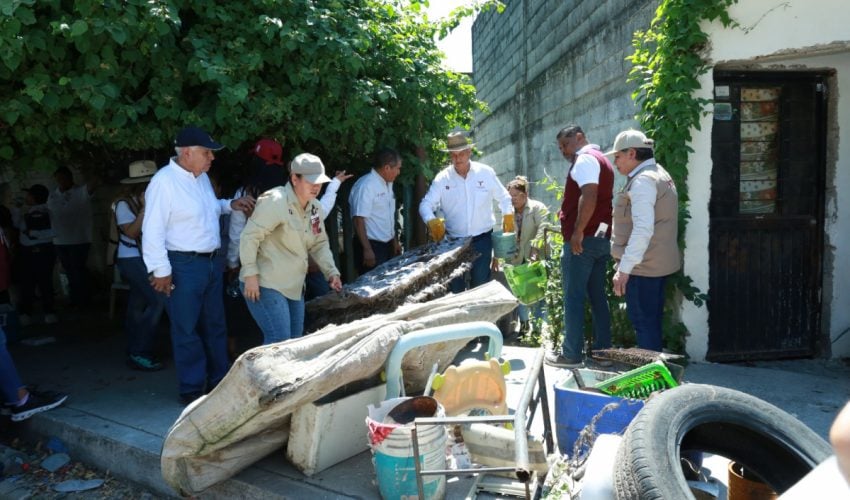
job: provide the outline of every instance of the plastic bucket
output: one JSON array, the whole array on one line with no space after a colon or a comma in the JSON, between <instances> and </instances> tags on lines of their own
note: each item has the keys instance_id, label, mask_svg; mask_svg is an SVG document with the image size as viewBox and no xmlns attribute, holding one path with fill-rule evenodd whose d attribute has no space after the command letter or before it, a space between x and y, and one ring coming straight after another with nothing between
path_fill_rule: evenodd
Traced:
<instances>
[{"instance_id":1,"label":"plastic bucket","mask_svg":"<svg viewBox=\"0 0 850 500\"><path fill-rule=\"evenodd\" d=\"M385 500L418 499L418 493L412 436L413 424L400 425L383 423L388 413L397 406L410 398L396 398L385 401L377 406L369 405L369 415L366 420L380 495ZM422 425L417 428L420 466L422 470L446 469L446 457L447 435L445 425ZM425 498L419 500L439 500L445 498L446 476L422 476ZM442 407L438 406L435 415L417 415L422 417L445 416Z\"/></svg>"},{"instance_id":2,"label":"plastic bucket","mask_svg":"<svg viewBox=\"0 0 850 500\"><path fill-rule=\"evenodd\" d=\"M528 305L536 302L544 297L546 285L546 271L542 262L536 261L514 266L504 266L504 273L509 286L512 292L522 304Z\"/></svg>"},{"instance_id":3,"label":"plastic bucket","mask_svg":"<svg viewBox=\"0 0 850 500\"><path fill-rule=\"evenodd\" d=\"M581 431L598 415L600 415L595 424L595 434L622 434L644 405L643 400L626 399L599 393L584 391L579 389L572 373L568 371L566 379L554 386L556 432L559 450L566 455L573 456L575 442L579 440ZM616 373L585 369L578 369L586 385L591 386L614 376ZM603 409L610 403L617 403L617 406L603 413ZM580 455L589 449L584 442L578 451Z\"/></svg>"},{"instance_id":4,"label":"plastic bucket","mask_svg":"<svg viewBox=\"0 0 850 500\"><path fill-rule=\"evenodd\" d=\"M506 233L499 231L494 231L492 234L493 252L495 257L505 259L511 258L517 253L516 238L516 234L512 232Z\"/></svg>"}]
</instances>

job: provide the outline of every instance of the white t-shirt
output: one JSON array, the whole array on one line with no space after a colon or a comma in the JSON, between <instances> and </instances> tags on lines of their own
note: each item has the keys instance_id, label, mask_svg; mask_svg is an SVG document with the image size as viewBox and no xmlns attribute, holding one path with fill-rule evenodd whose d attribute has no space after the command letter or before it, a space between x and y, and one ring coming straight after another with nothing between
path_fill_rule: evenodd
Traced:
<instances>
[{"instance_id":1,"label":"white t-shirt","mask_svg":"<svg viewBox=\"0 0 850 500\"><path fill-rule=\"evenodd\" d=\"M587 184L599 184L601 167L596 157L590 154L583 154L592 149L599 149L599 146L594 144L588 144L576 152L576 159L570 171L570 175L580 188Z\"/></svg>"},{"instance_id":2,"label":"white t-shirt","mask_svg":"<svg viewBox=\"0 0 850 500\"><path fill-rule=\"evenodd\" d=\"M127 258L142 257L136 241L128 237L120 230L120 226L131 223L136 219L137 215L132 212L127 202L123 201L119 201L116 205L116 222L119 227L118 236L119 243L117 246L117 259Z\"/></svg>"},{"instance_id":3,"label":"white t-shirt","mask_svg":"<svg viewBox=\"0 0 850 500\"><path fill-rule=\"evenodd\" d=\"M57 245L70 245L92 243L92 209L90 201L90 195L86 185L72 187L63 193L57 188L50 193L47 204L50 211L52 228L54 232L53 242Z\"/></svg>"}]
</instances>

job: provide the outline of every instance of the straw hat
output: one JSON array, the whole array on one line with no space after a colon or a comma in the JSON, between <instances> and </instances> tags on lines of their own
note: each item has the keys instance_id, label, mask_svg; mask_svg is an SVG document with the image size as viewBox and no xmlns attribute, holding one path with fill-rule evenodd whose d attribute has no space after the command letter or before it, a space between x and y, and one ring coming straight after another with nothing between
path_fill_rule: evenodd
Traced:
<instances>
[{"instance_id":1,"label":"straw hat","mask_svg":"<svg viewBox=\"0 0 850 500\"><path fill-rule=\"evenodd\" d=\"M466 132L462 131L455 131L448 134L447 139L446 148L441 151L447 152L453 152L471 149L474 145L474 143L470 142Z\"/></svg>"},{"instance_id":2,"label":"straw hat","mask_svg":"<svg viewBox=\"0 0 850 500\"><path fill-rule=\"evenodd\" d=\"M147 182L151 179L156 172L156 165L153 161L147 160L140 161L134 161L129 166L129 177L125 178L120 181L121 184L131 184Z\"/></svg>"}]
</instances>

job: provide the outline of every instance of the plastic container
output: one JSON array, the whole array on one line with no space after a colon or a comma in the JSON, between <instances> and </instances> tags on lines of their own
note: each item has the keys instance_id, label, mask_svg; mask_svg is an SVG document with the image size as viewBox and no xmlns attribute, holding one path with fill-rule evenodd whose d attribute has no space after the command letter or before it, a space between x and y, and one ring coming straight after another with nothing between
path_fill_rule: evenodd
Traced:
<instances>
[{"instance_id":1,"label":"plastic container","mask_svg":"<svg viewBox=\"0 0 850 500\"><path fill-rule=\"evenodd\" d=\"M516 234L512 232L504 233L501 231L494 231L492 234L492 239L494 255L495 257L505 259L513 258L517 251L516 240Z\"/></svg>"},{"instance_id":2,"label":"plastic container","mask_svg":"<svg viewBox=\"0 0 850 500\"><path fill-rule=\"evenodd\" d=\"M607 405L613 403L618 404L601 415L595 425L595 434L622 434L643 406L644 402L640 400L628 399L580 390L571 370L564 379L554 385L556 434L560 451L566 455L573 456L575 452L574 448L581 432ZM585 369L577 369L585 384L589 387L617 375L616 373ZM579 454L585 453L589 448L584 444L577 449Z\"/></svg>"},{"instance_id":3,"label":"plastic container","mask_svg":"<svg viewBox=\"0 0 850 500\"><path fill-rule=\"evenodd\" d=\"M412 437L413 424L400 425L383 423L390 411L397 406L411 398L393 398L376 406L369 405L369 415L366 420L379 491L383 500L393 500L418 498L418 494ZM446 459L447 433L444 425L422 425L417 428L420 455L418 456L422 470L446 469ZM445 498L446 478L440 475L422 476L425 500L439 500ZM417 415L417 417L443 417L445 412L438 405L436 413L429 415Z\"/></svg>"},{"instance_id":4,"label":"plastic container","mask_svg":"<svg viewBox=\"0 0 850 500\"><path fill-rule=\"evenodd\" d=\"M544 297L546 285L546 272L543 263L539 261L535 261L513 266L508 265L504 266L504 273L509 286L512 292L523 305L530 305L540 300Z\"/></svg>"}]
</instances>

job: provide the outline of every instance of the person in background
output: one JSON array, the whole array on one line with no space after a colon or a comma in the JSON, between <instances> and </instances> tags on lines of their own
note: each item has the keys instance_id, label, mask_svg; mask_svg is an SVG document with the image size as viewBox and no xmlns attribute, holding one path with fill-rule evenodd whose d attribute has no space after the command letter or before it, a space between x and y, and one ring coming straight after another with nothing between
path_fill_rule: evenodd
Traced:
<instances>
[{"instance_id":1,"label":"person in background","mask_svg":"<svg viewBox=\"0 0 850 500\"><path fill-rule=\"evenodd\" d=\"M308 271L305 283L305 302L321 296L325 295L331 291L328 281L326 280L317 263L316 263L311 256L308 260ZM339 188L340 188L342 183L351 178L354 174L349 174L344 170L340 171L335 171L334 177L326 184L325 191L319 199L324 215L324 219L326 222L333 212Z\"/></svg>"},{"instance_id":2,"label":"person in background","mask_svg":"<svg viewBox=\"0 0 850 500\"><path fill-rule=\"evenodd\" d=\"M56 256L54 250L54 233L51 222L51 214L47 205L49 190L45 185L35 184L26 190L25 204L27 208L18 214L15 224L19 232L19 258L22 270L21 293L19 308L21 326L27 326L33 323L32 315L37 289L40 297L46 325L59 322L54 310L53 272Z\"/></svg>"},{"instance_id":3,"label":"person in background","mask_svg":"<svg viewBox=\"0 0 850 500\"><path fill-rule=\"evenodd\" d=\"M5 331L0 327L0 394L3 400L4 410L10 414L12 422L19 422L27 419L38 413L52 409L62 404L69 397L64 394L53 392L38 392L28 389L22 382L15 365L7 348Z\"/></svg>"},{"instance_id":4,"label":"person in background","mask_svg":"<svg viewBox=\"0 0 850 500\"><path fill-rule=\"evenodd\" d=\"M546 363L554 366L565 367L577 367L582 364L585 339L585 302L590 301L593 330L593 349L603 349L611 346L610 312L605 289L605 275L610 257L610 231L614 175L611 163L601 152L598 145L589 142L581 127L577 125L570 125L559 131L556 137L559 149L570 166L567 174L559 217L564 244L562 250L561 263L564 310L564 340L559 350L547 354ZM597 361L599 365L608 361ZM590 358L593 353L586 353Z\"/></svg>"},{"instance_id":5,"label":"person in background","mask_svg":"<svg viewBox=\"0 0 850 500\"><path fill-rule=\"evenodd\" d=\"M92 239L92 215L91 196L97 184L91 181L84 185L75 185L72 173L69 168L62 166L53 173L57 186L50 194L47 202L54 232L53 242L57 256L67 276L71 305L78 308L85 307L91 302L91 291L88 284L86 264Z\"/></svg>"},{"instance_id":6,"label":"person in background","mask_svg":"<svg viewBox=\"0 0 850 500\"><path fill-rule=\"evenodd\" d=\"M474 288L491 280L492 248L492 229L496 221L492 206L493 201L498 202L503 218L503 232L514 232L513 209L509 193L498 179L493 169L487 165L471 160L473 144L462 130L448 134L446 152L450 152L452 164L446 167L436 175L419 206L420 215L427 226L432 240L440 241L445 233L452 238L472 237L472 247L478 256L473 260L470 275L470 287ZM452 281L450 288L453 293L458 293L467 288L463 277ZM442 210L444 221L437 217L436 210Z\"/></svg>"},{"instance_id":7,"label":"person in background","mask_svg":"<svg viewBox=\"0 0 850 500\"><path fill-rule=\"evenodd\" d=\"M549 215L548 208L542 203L529 197L528 191L529 183L526 177L518 176L506 185L515 211L514 216L515 231L517 243L517 252L507 263L513 265L519 265L530 261L535 254L532 248L532 240L542 238L544 230L548 226L547 219ZM518 313L520 321L520 333L525 335L530 329L529 307L521 303L518 307ZM536 318L540 318L542 313L539 302L532 307Z\"/></svg>"},{"instance_id":8,"label":"person in background","mask_svg":"<svg viewBox=\"0 0 850 500\"><path fill-rule=\"evenodd\" d=\"M373 169L367 174L357 180L352 189L349 198L355 234L354 241L354 258L359 274L363 274L401 253L401 247L396 236L395 228L396 202L393 190L393 183L400 173L402 165L402 158L396 150L389 148L382 148L376 155Z\"/></svg>"},{"instance_id":9,"label":"person in background","mask_svg":"<svg viewBox=\"0 0 850 500\"><path fill-rule=\"evenodd\" d=\"M220 215L234 210L251 211L255 200L249 196L231 200L217 200L207 173L214 158L214 151L224 148L199 127L189 126L179 132L174 142L176 155L154 175L145 193L146 212L142 227L142 255L154 289L167 297L166 306L171 323L171 340L181 402L188 404L214 388L229 369L226 326L223 301L223 274L215 259L220 249Z\"/></svg>"},{"instance_id":10,"label":"person in background","mask_svg":"<svg viewBox=\"0 0 850 500\"><path fill-rule=\"evenodd\" d=\"M614 204L611 254L616 261L616 271L613 278L613 292L618 296L625 296L628 316L635 329L638 348L662 351L663 344L662 325L664 302L664 288L666 277L681 269L681 256L678 244L678 196L675 184L668 172L654 160L654 143L641 132L627 129L615 138L613 149L605 155L612 158L619 173L627 178L626 184L617 195Z\"/></svg>"},{"instance_id":11,"label":"person in background","mask_svg":"<svg viewBox=\"0 0 850 500\"><path fill-rule=\"evenodd\" d=\"M117 252L115 263L123 280L129 285L129 290L125 323L125 329L127 337L127 363L131 368L142 371L159 371L165 366L154 356L156 332L165 306L165 296L156 292L150 285L147 271L141 253L142 229L145 213L145 200L144 196L150 180L156 172L156 164L151 161L134 161L129 166L129 176L119 181L126 187L121 195L112 205L112 211L117 232Z\"/></svg>"},{"instance_id":12,"label":"person in background","mask_svg":"<svg viewBox=\"0 0 850 500\"><path fill-rule=\"evenodd\" d=\"M303 289L308 267L308 256L313 256L333 290L340 291L342 286L330 249L323 221L324 214L320 203L316 200L322 184L330 181L319 158L305 152L292 160L290 168L290 181L287 185L270 190L260 196L255 209L241 234L240 251L242 289L251 312L264 334L264 344L270 344L302 336L304 313Z\"/></svg>"}]
</instances>

